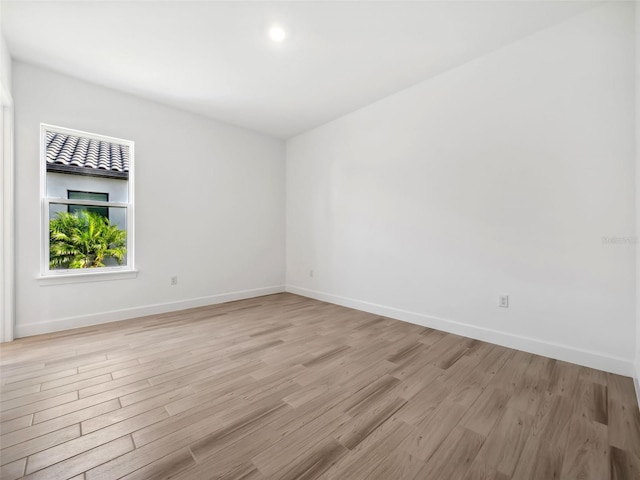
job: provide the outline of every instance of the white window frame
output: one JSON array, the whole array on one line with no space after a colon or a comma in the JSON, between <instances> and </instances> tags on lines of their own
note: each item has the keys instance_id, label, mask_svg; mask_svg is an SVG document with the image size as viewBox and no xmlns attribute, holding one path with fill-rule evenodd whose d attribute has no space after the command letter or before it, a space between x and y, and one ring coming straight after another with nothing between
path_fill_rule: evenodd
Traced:
<instances>
[{"instance_id":1,"label":"white window frame","mask_svg":"<svg viewBox=\"0 0 640 480\"><path fill-rule=\"evenodd\" d=\"M40 127L40 188L41 210L41 267L40 278L43 285L63 283L70 283L135 277L137 272L135 268L134 229L134 183L135 145L133 141L106 136L42 123ZM70 200L66 198L47 197L46 131L87 138L110 143L115 143L129 147L128 197L126 203L85 200ZM49 216L51 203L57 204L116 207L126 208L127 228L127 264L123 265L86 269L49 269L49 249L50 245L49 230Z\"/></svg>"}]
</instances>

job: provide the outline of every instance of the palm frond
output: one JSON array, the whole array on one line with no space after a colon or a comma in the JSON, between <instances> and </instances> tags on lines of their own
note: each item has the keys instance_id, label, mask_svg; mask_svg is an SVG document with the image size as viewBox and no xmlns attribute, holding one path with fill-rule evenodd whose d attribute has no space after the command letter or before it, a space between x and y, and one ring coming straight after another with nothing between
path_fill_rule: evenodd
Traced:
<instances>
[{"instance_id":1,"label":"palm frond","mask_svg":"<svg viewBox=\"0 0 640 480\"><path fill-rule=\"evenodd\" d=\"M104 267L104 259L113 258L121 265L126 254L126 232L111 224L108 219L96 213L85 211L81 211L74 213L60 212L50 222L50 268L67 268L71 269Z\"/></svg>"}]
</instances>

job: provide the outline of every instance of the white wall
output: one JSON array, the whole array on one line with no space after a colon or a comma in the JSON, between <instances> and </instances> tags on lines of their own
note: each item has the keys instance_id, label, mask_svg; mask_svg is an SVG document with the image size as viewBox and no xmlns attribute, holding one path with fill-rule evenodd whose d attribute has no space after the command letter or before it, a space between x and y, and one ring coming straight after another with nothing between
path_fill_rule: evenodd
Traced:
<instances>
[{"instance_id":1,"label":"white wall","mask_svg":"<svg viewBox=\"0 0 640 480\"><path fill-rule=\"evenodd\" d=\"M12 92L12 80L11 57L8 50L5 39L1 31L0 32L0 83L8 92Z\"/></svg>"},{"instance_id":2,"label":"white wall","mask_svg":"<svg viewBox=\"0 0 640 480\"><path fill-rule=\"evenodd\" d=\"M0 185L2 189L0 193L0 342L13 340L14 301L13 260L14 231L13 226L13 170L14 164L12 139L13 135L13 121L11 73L11 58L0 26ZM2 13L0 4L0 15Z\"/></svg>"},{"instance_id":3,"label":"white wall","mask_svg":"<svg viewBox=\"0 0 640 480\"><path fill-rule=\"evenodd\" d=\"M87 83L27 64L14 63L14 92L16 124L17 335L21 336L48 331L273 292L282 291L284 282L284 145L282 141ZM136 279L43 286L37 280L40 268L39 129L40 122L136 141L135 172L136 263L139 273ZM170 286L171 275L179 276L177 286Z\"/></svg>"},{"instance_id":4,"label":"white wall","mask_svg":"<svg viewBox=\"0 0 640 480\"><path fill-rule=\"evenodd\" d=\"M636 42L635 47L635 88L636 112L635 110L636 166L636 187L635 191L636 209L636 296L636 347L635 380L637 398L640 406L640 5L635 1L635 36Z\"/></svg>"},{"instance_id":5,"label":"white wall","mask_svg":"<svg viewBox=\"0 0 640 480\"><path fill-rule=\"evenodd\" d=\"M634 246L603 244L602 238L634 235L634 18L631 4L614 2L586 13L287 141L287 288L291 291L619 373L631 374L635 347ZM507 309L497 307L499 294L510 294L511 306Z\"/></svg>"}]
</instances>

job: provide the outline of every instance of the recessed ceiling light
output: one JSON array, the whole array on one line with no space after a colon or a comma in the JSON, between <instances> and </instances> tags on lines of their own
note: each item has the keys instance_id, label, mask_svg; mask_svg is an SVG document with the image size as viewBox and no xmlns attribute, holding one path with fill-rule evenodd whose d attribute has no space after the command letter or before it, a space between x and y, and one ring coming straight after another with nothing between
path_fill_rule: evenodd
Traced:
<instances>
[{"instance_id":1,"label":"recessed ceiling light","mask_svg":"<svg viewBox=\"0 0 640 480\"><path fill-rule=\"evenodd\" d=\"M271 39L275 42L282 42L286 37L286 33L281 27L277 26L273 26L269 31L269 35Z\"/></svg>"}]
</instances>

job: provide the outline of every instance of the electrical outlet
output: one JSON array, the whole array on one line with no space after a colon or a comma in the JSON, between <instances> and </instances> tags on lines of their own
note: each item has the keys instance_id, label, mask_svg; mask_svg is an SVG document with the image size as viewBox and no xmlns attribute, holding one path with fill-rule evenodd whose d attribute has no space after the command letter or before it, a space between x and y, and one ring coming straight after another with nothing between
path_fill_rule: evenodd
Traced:
<instances>
[{"instance_id":1,"label":"electrical outlet","mask_svg":"<svg viewBox=\"0 0 640 480\"><path fill-rule=\"evenodd\" d=\"M174 286L178 284L178 277L176 276L172 276L171 279L171 285Z\"/></svg>"},{"instance_id":2,"label":"electrical outlet","mask_svg":"<svg viewBox=\"0 0 640 480\"><path fill-rule=\"evenodd\" d=\"M505 308L509 308L509 296L507 295L502 295L500 296L499 297L499 307Z\"/></svg>"}]
</instances>

